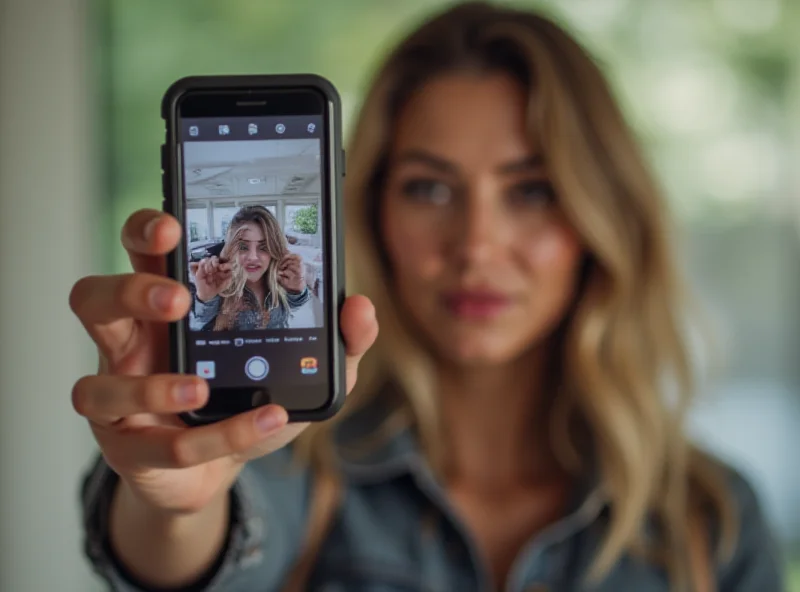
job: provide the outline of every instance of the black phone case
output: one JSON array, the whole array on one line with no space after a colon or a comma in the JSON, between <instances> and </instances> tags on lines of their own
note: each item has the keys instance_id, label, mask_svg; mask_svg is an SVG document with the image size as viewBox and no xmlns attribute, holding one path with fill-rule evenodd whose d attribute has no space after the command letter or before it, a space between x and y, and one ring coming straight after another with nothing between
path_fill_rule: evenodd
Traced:
<instances>
[{"instance_id":1,"label":"black phone case","mask_svg":"<svg viewBox=\"0 0 800 592\"><path fill-rule=\"evenodd\" d=\"M311 88L322 93L330 105L327 121L327 133L333 141L333 154L327 159L332 191L329 210L332 214L324 222L329 238L331 293L334 297L335 312L329 320L330 348L332 374L330 398L325 406L314 411L286 409L290 422L314 422L326 420L334 415L342 408L346 395L345 348L339 325L339 316L345 297L344 244L344 222L342 198L342 180L345 168L342 140L341 101L338 92L331 82L320 76L312 74L288 74L284 75L246 75L196 76L179 79L168 88L162 100L161 115L166 125L166 140L161 149L163 210L175 216L184 225L178 199L180 193L177 183L179 176L174 174L180 165L176 158L178 141L177 106L180 99L186 92L195 90L278 89ZM170 372L180 372L179 360L186 354L178 323L170 323ZM182 237L179 247L167 256L169 277L182 279L183 262L187 259L185 237ZM186 424L194 426L214 423L220 420L201 418L191 413L183 413L178 415Z\"/></svg>"}]
</instances>

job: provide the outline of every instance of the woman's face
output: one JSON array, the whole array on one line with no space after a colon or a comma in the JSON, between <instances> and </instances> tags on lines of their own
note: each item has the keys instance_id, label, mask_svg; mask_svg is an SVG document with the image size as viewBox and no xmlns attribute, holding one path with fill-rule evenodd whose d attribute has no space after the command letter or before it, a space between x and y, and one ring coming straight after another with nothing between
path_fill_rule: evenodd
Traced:
<instances>
[{"instance_id":1,"label":"woman's face","mask_svg":"<svg viewBox=\"0 0 800 592\"><path fill-rule=\"evenodd\" d=\"M237 246L237 255L239 265L244 269L248 282L255 282L259 281L267 270L271 259L267 247L263 231L259 225L253 222L247 222L242 225L244 229L241 234Z\"/></svg>"},{"instance_id":2,"label":"woman's face","mask_svg":"<svg viewBox=\"0 0 800 592\"><path fill-rule=\"evenodd\" d=\"M575 294L582 251L579 240L562 215L539 154L535 152L525 134L525 92L511 78L501 75L480 76L456 75L436 79L420 90L401 111L392 145L381 224L393 272L397 294L439 356L460 365L499 364L512 361L543 341L563 318Z\"/></svg>"}]
</instances>

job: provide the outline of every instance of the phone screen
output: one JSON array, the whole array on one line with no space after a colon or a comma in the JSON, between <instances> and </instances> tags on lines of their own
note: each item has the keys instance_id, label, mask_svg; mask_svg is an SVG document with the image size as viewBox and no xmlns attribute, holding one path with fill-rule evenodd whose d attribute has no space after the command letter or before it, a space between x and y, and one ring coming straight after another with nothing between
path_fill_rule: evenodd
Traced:
<instances>
[{"instance_id":1,"label":"phone screen","mask_svg":"<svg viewBox=\"0 0 800 592\"><path fill-rule=\"evenodd\" d=\"M336 312L335 294L330 289L332 258L331 194L329 186L332 164L323 101L310 97L303 101L267 93L265 100L220 100L206 94L181 103L177 125L182 210L185 233L185 281L192 296L192 306L182 328L187 369L208 380L212 394L207 413L227 415L272 401L294 410L314 410L328 403L334 378L331 353L334 337L331 319ZM213 106L235 104L242 108L217 109ZM280 104L291 108L276 109Z\"/></svg>"}]
</instances>

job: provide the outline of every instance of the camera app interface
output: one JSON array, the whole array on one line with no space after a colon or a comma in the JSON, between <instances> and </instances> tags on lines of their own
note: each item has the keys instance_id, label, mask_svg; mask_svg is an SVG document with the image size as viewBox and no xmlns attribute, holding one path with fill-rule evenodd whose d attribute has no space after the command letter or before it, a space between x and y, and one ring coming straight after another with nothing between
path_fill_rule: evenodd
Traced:
<instances>
[{"instance_id":1,"label":"camera app interface","mask_svg":"<svg viewBox=\"0 0 800 592\"><path fill-rule=\"evenodd\" d=\"M324 381L326 344L325 245L322 193L324 169L321 158L321 116L287 116L254 118L203 118L182 120L183 172L189 286L193 301L188 318L187 351L191 366L214 387L238 387L255 385L310 385Z\"/></svg>"}]
</instances>

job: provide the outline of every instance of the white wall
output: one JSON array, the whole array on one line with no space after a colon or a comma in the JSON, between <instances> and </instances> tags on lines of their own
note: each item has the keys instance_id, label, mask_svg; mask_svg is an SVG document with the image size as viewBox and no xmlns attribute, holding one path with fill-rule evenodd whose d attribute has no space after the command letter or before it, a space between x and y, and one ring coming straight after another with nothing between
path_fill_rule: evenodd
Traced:
<instances>
[{"instance_id":1,"label":"white wall","mask_svg":"<svg viewBox=\"0 0 800 592\"><path fill-rule=\"evenodd\" d=\"M75 379L92 369L94 362L90 344L68 310L67 299L72 282L93 269L93 185L91 177L90 82L87 60L89 38L84 0L0 0L0 590L7 592L89 592L100 589L82 558L77 498L78 477L93 450L87 427L70 409L70 388Z\"/></svg>"}]
</instances>

